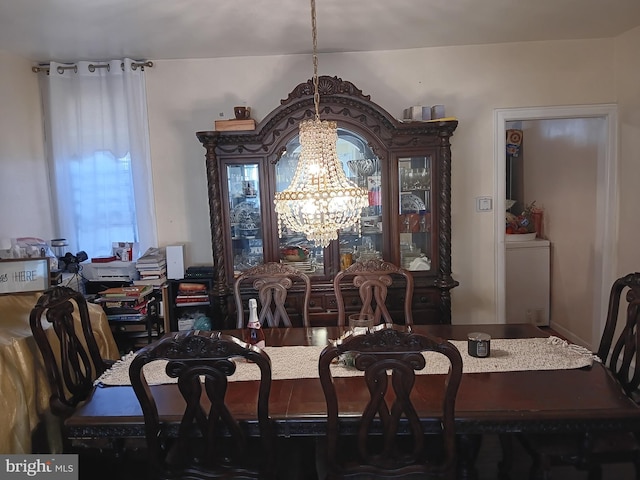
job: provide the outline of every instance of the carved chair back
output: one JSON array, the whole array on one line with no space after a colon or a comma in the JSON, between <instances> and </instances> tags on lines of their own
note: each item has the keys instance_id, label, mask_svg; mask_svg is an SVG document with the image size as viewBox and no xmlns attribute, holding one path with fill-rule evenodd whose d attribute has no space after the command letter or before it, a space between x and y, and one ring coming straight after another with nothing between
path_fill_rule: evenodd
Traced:
<instances>
[{"instance_id":1,"label":"carved chair back","mask_svg":"<svg viewBox=\"0 0 640 480\"><path fill-rule=\"evenodd\" d=\"M342 287L349 283L358 288L359 295L362 305L359 313L368 313L374 315L374 323L393 323L386 302L389 287L393 285L394 280L402 280L405 286L403 308L404 306L404 320L406 325L413 325L412 310L412 301L414 285L413 275L408 271L389 262L378 259L371 259L360 262L356 262L345 270L339 272L334 278L333 284L337 302L338 312L338 326L344 326L346 313L344 295Z\"/></svg>"},{"instance_id":2,"label":"carved chair back","mask_svg":"<svg viewBox=\"0 0 640 480\"><path fill-rule=\"evenodd\" d=\"M245 320L241 289L249 284L257 294L259 309L258 315L261 324L271 327L277 327L281 325L291 327L292 323L287 310L287 297L290 289L295 285L303 290L301 313L303 327L309 327L309 321L308 315L311 290L310 279L306 274L289 265L276 262L268 262L248 269L238 276L234 283L234 294L237 316L236 328L244 328Z\"/></svg>"},{"instance_id":3,"label":"carved chair back","mask_svg":"<svg viewBox=\"0 0 640 480\"><path fill-rule=\"evenodd\" d=\"M187 331L160 340L139 350L131 364L129 372L132 386L140 403L143 413L151 474L157 478L273 478L275 468L274 449L275 439L269 415L269 400L271 385L271 361L265 352L234 337L215 332ZM234 416L227 400L228 379L236 370L234 359L251 362L260 372L260 381L257 396L257 415L260 437L256 446ZM168 426L160 421L154 390L150 388L143 366L156 360L167 360L166 373L177 380L178 389L185 402L185 409L175 435L170 434Z\"/></svg>"},{"instance_id":4,"label":"carved chair back","mask_svg":"<svg viewBox=\"0 0 640 480\"><path fill-rule=\"evenodd\" d=\"M326 465L330 478L354 477L361 478L400 478L417 475L421 478L454 478L456 469L455 402L462 375L462 358L455 346L443 339L404 331L405 326L381 325L369 333L348 337L341 343L326 347L319 357L319 375L327 406ZM356 369L365 372L362 381L366 383L370 393L352 437L345 437L338 419L339 401L346 392L338 393L330 367L334 360L347 352L351 355ZM442 404L433 407L439 412L440 419L434 432L426 432L411 400L411 395L416 379L416 371L423 369L428 361L422 352L435 352L446 357L450 365L448 373L439 385L443 391L433 393L433 399L441 399ZM351 398L347 401L352 405L355 399Z\"/></svg>"},{"instance_id":5,"label":"carved chair back","mask_svg":"<svg viewBox=\"0 0 640 480\"><path fill-rule=\"evenodd\" d=\"M79 403L87 398L92 390L94 380L114 363L102 358L92 328L86 300L82 294L70 288L62 286L55 286L45 291L30 313L30 325L32 333L43 358L51 391L50 406L53 413L63 418L71 414Z\"/></svg>"},{"instance_id":6,"label":"carved chair back","mask_svg":"<svg viewBox=\"0 0 640 480\"><path fill-rule=\"evenodd\" d=\"M640 333L639 329L640 313L640 273L632 273L616 280L611 288L606 322L597 353L599 357L620 383L627 395L633 397L636 401L640 400L638 393L638 388L640 384L640 368L636 367L638 357L637 353L640 346ZM626 305L625 314L619 318L620 304Z\"/></svg>"}]
</instances>

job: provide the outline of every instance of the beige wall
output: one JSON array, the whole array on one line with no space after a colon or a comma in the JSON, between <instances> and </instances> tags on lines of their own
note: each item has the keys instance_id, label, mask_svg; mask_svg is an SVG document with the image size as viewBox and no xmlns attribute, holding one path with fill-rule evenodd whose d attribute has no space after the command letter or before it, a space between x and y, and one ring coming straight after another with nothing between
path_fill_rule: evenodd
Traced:
<instances>
[{"instance_id":1,"label":"beige wall","mask_svg":"<svg viewBox=\"0 0 640 480\"><path fill-rule=\"evenodd\" d=\"M619 111L619 122L620 140L618 156L619 160L619 183L620 187L619 198L619 241L617 271L618 277L633 272L640 271L640 250L638 243L640 232L640 216L638 210L640 195L640 55L640 26L617 38L615 44L615 74Z\"/></svg>"},{"instance_id":2,"label":"beige wall","mask_svg":"<svg viewBox=\"0 0 640 480\"><path fill-rule=\"evenodd\" d=\"M495 320L494 218L492 214L475 213L475 197L494 194L493 112L495 108L615 102L614 77L601 75L613 69L613 40L589 41L545 42L322 55L319 59L319 73L337 76L352 82L374 101L394 115L401 116L402 110L411 105L445 104L448 114L458 117L460 124L452 140L453 157L452 226L453 272L460 285L453 292L453 317L455 323L487 323ZM184 242L187 246L187 264L210 262L211 251L203 148L195 137L195 131L210 129L220 113L229 118L234 104L250 105L257 120L263 119L299 83L311 78L312 68L310 56L279 56L275 57L217 59L155 62L155 67L148 70L147 86L159 240L162 244Z\"/></svg>"},{"instance_id":3,"label":"beige wall","mask_svg":"<svg viewBox=\"0 0 640 480\"><path fill-rule=\"evenodd\" d=\"M593 294L596 290L595 277L601 260L596 257L596 214L597 168L603 145L607 142L605 118L535 120L522 122L523 138L523 156L524 200L527 205L535 200L537 206L545 210L543 234L551 243L551 303L550 312L551 326L561 332L571 332L573 339L592 346Z\"/></svg>"},{"instance_id":4,"label":"beige wall","mask_svg":"<svg viewBox=\"0 0 640 480\"><path fill-rule=\"evenodd\" d=\"M44 158L41 107L36 74L31 71L31 63L25 59L4 53L0 49L0 64L2 68L0 78L0 239L33 236L47 240L53 238L54 232L51 214L47 171Z\"/></svg>"},{"instance_id":5,"label":"beige wall","mask_svg":"<svg viewBox=\"0 0 640 480\"><path fill-rule=\"evenodd\" d=\"M445 104L448 114L458 117L460 124L453 138L452 234L453 272L460 285L453 292L453 317L455 323L483 323L495 321L494 214L475 213L475 197L493 194L495 188L493 113L496 108L617 102L616 87L624 90L623 125L625 131L633 130L634 139L623 139L623 150L629 163L638 150L638 91L609 72L617 70L634 77L636 87L640 73L633 51L638 49L640 33L631 33L615 40L545 42L320 55L318 73L337 76L350 81L396 117L409 105ZM211 248L203 148L195 136L195 131L212 129L214 120L231 117L233 105L244 104L251 106L255 119L262 119L299 83L307 80L312 74L311 58L307 55L170 61L154 61L155 66L147 71L147 92L159 244L186 243L186 264L210 263ZM0 181L0 237L33 233L50 239L53 230L48 209L36 76L30 72L30 63L0 55L0 61L12 64L0 74L0 94L3 100L0 135L0 163L3 171ZM626 185L626 219L637 227L637 220L632 214L634 191L631 178ZM30 191L38 200L29 200L19 214L7 204ZM629 241L624 248L624 254L637 260L638 254ZM628 174L637 176L640 165L625 165Z\"/></svg>"}]
</instances>

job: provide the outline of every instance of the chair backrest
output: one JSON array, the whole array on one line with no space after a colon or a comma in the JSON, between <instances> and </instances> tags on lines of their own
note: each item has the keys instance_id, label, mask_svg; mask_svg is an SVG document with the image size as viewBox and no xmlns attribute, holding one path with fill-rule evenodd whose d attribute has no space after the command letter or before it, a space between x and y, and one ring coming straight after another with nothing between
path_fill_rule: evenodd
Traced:
<instances>
[{"instance_id":1,"label":"chair backrest","mask_svg":"<svg viewBox=\"0 0 640 480\"><path fill-rule=\"evenodd\" d=\"M70 288L62 286L55 286L45 291L30 313L30 328L43 358L51 390L50 405L52 412L56 415L63 417L70 415L78 404L87 398L92 390L94 380L112 365L102 358L92 328L86 300L82 294Z\"/></svg>"},{"instance_id":2,"label":"chair backrest","mask_svg":"<svg viewBox=\"0 0 640 480\"><path fill-rule=\"evenodd\" d=\"M190 478L237 478L272 477L274 470L274 435L269 416L269 400L271 385L271 361L265 352L234 337L216 332L196 331L179 332L140 349L131 364L129 372L132 386L139 401L143 412L150 467L153 477ZM252 446L246 430L240 425L230 409L226 399L229 378L237 369L234 359L251 362L260 370L260 377L256 410L260 435L260 447ZM177 379L178 389L186 404L177 431L177 437L169 438L167 425L160 419L154 391L149 385L143 367L154 360L167 360L166 375ZM247 466L257 459L264 459L254 470Z\"/></svg>"},{"instance_id":3,"label":"chair backrest","mask_svg":"<svg viewBox=\"0 0 640 480\"><path fill-rule=\"evenodd\" d=\"M402 279L405 286L404 297L404 319L406 325L413 325L412 310L412 301L414 285L413 275L408 271L389 262L377 258L364 261L357 261L345 270L339 272L334 278L333 284L338 308L338 326L345 326L345 304L343 292L341 287L350 282L358 289L362 305L359 313L368 313L374 315L374 323L394 323L386 304L388 289L393 283L395 279Z\"/></svg>"},{"instance_id":4,"label":"chair backrest","mask_svg":"<svg viewBox=\"0 0 640 480\"><path fill-rule=\"evenodd\" d=\"M406 327L391 325L381 325L369 333L348 337L339 344L326 347L320 355L319 374L327 406L327 467L336 477L359 474L358 478L393 478L405 475L425 475L437 473L443 476L454 476L456 466L455 401L462 374L462 358L455 346L443 339L403 331ZM357 448L357 458L347 458L348 448L339 448L341 428L338 418L340 396L337 391L330 367L336 358L349 351L356 369L364 371L362 381L366 383L371 396L363 410L352 441ZM410 397L416 380L415 372L425 367L428 358L421 354L426 351L441 354L448 358L450 365L448 373L437 385L442 391L426 394L442 401L441 405L434 405L434 411L438 412L437 435L426 435ZM435 446L426 441L426 436L435 441ZM355 400L349 397L348 402L352 408Z\"/></svg>"},{"instance_id":5,"label":"chair backrest","mask_svg":"<svg viewBox=\"0 0 640 480\"><path fill-rule=\"evenodd\" d=\"M627 395L632 396L636 393L640 384L640 370L637 366L637 353L640 346L640 337L638 332L640 317L640 273L632 273L616 280L613 284L610 294L607 317L597 354L602 361L614 375L623 388ZM620 304L626 304L626 313L622 326L618 322ZM626 291L626 296L622 295Z\"/></svg>"},{"instance_id":6,"label":"chair backrest","mask_svg":"<svg viewBox=\"0 0 640 480\"><path fill-rule=\"evenodd\" d=\"M301 309L302 322L304 327L309 327L309 321L308 314L311 289L310 279L306 274L289 265L276 262L268 262L249 269L240 274L234 282L234 293L237 315L236 328L243 328L245 323L243 304L240 289L250 283L257 294L259 309L258 316L261 324L271 327L285 326L290 327L292 324L286 309L287 294L293 285L300 285L303 289L303 303Z\"/></svg>"}]
</instances>

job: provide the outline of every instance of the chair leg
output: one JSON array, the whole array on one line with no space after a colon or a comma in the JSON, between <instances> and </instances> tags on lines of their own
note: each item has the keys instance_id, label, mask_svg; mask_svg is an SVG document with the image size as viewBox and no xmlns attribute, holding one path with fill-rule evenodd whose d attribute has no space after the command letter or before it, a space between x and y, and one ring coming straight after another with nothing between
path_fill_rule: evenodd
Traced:
<instances>
[{"instance_id":1,"label":"chair leg","mask_svg":"<svg viewBox=\"0 0 640 480\"><path fill-rule=\"evenodd\" d=\"M543 455L535 455L533 458L533 462L530 471L530 480L551 480L551 465L550 460L547 456Z\"/></svg>"},{"instance_id":2,"label":"chair leg","mask_svg":"<svg viewBox=\"0 0 640 480\"><path fill-rule=\"evenodd\" d=\"M500 434L499 439L502 451L502 458L498 465L498 476L499 480L509 480L509 476L513 463L513 436L510 434Z\"/></svg>"},{"instance_id":3,"label":"chair leg","mask_svg":"<svg viewBox=\"0 0 640 480\"><path fill-rule=\"evenodd\" d=\"M598 465L593 465L589 468L588 475L588 480L602 480L602 469L601 465L597 464Z\"/></svg>"},{"instance_id":4,"label":"chair leg","mask_svg":"<svg viewBox=\"0 0 640 480\"><path fill-rule=\"evenodd\" d=\"M326 448L325 439L321 437L315 437L315 459L316 475L318 480L324 480L328 478L328 471L326 463Z\"/></svg>"}]
</instances>

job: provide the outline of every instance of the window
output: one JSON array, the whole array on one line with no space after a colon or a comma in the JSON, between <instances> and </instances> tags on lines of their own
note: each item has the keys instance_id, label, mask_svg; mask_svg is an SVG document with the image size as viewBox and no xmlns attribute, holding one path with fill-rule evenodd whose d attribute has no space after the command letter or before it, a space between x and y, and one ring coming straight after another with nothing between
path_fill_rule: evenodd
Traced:
<instances>
[{"instance_id":1,"label":"window","mask_svg":"<svg viewBox=\"0 0 640 480\"><path fill-rule=\"evenodd\" d=\"M112 255L112 242L136 242L140 253L157 244L147 120L146 95L143 70L131 59L106 62L79 62L71 66L51 62L47 73L42 73L40 78L53 200L57 229L56 236L68 239L71 253L84 250L90 257Z\"/></svg>"}]
</instances>

